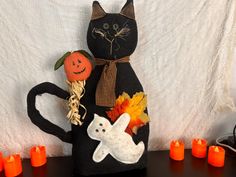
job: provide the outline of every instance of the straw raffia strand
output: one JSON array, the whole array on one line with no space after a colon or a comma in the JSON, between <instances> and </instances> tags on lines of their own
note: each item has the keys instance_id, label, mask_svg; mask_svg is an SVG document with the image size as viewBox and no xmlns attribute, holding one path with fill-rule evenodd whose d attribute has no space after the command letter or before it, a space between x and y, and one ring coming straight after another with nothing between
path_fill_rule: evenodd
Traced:
<instances>
[{"instance_id":1,"label":"straw raffia strand","mask_svg":"<svg viewBox=\"0 0 236 177\"><path fill-rule=\"evenodd\" d=\"M68 103L69 111L67 115L67 117L71 123L75 125L80 125L80 127L83 123L83 121L87 113L87 110L84 105L80 104L80 100L83 96L85 92L85 88L84 87L86 82L84 81L77 81L71 82L67 80L67 84L69 85L69 91L71 96L70 97ZM82 117L79 113L79 107L81 107L83 108L85 112L84 113Z\"/></svg>"}]
</instances>

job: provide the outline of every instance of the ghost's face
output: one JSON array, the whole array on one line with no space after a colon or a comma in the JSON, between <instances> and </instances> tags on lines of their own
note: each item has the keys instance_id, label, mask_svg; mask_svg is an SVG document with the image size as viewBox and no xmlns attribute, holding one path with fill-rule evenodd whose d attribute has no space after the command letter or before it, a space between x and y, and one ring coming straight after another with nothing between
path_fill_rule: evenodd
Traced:
<instances>
[{"instance_id":1,"label":"ghost's face","mask_svg":"<svg viewBox=\"0 0 236 177\"><path fill-rule=\"evenodd\" d=\"M112 126L108 120L106 118L98 116L97 114L94 114L94 119L90 124L87 129L87 132L90 138L98 140L104 139L103 138L107 132L109 132L112 127Z\"/></svg>"}]
</instances>

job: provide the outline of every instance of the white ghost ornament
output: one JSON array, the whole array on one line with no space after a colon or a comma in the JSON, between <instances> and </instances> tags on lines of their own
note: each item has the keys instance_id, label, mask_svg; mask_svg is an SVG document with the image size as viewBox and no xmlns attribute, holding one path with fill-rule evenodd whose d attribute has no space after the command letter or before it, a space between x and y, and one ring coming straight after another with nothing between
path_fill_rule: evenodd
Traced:
<instances>
[{"instance_id":1,"label":"white ghost ornament","mask_svg":"<svg viewBox=\"0 0 236 177\"><path fill-rule=\"evenodd\" d=\"M90 138L96 140L101 141L95 150L92 157L94 161L98 163L100 162L109 154L114 158L120 162L127 164L133 164L138 162L144 151L145 147L144 143L142 141L140 142L136 145L133 140L131 136L127 133L125 131L130 121L130 115L127 113L123 113L116 121L112 126L110 122L105 118L97 115L98 114L94 114L94 119L89 125L87 129L87 132Z\"/></svg>"}]
</instances>

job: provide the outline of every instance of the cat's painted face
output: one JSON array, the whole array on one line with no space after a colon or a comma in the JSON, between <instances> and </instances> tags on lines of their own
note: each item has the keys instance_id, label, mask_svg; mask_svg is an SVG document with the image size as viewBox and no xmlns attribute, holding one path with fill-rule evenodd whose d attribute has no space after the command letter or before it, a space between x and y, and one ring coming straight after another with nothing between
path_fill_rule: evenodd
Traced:
<instances>
[{"instance_id":1,"label":"cat's painted face","mask_svg":"<svg viewBox=\"0 0 236 177\"><path fill-rule=\"evenodd\" d=\"M134 15L133 2L129 0L124 6L119 14L110 14L105 12L96 0L93 4L93 11L92 20L91 20L88 28L87 37L88 46L91 51L95 57L99 58L108 59L118 59L127 56L131 55L134 51L136 47L137 43L137 26Z\"/></svg>"}]
</instances>

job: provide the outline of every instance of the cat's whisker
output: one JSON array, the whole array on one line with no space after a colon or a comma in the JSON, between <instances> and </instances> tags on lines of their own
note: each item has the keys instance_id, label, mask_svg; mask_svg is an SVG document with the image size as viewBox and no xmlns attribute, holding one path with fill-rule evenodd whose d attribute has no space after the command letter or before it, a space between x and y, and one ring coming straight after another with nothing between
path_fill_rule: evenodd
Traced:
<instances>
[{"instance_id":1,"label":"cat's whisker","mask_svg":"<svg viewBox=\"0 0 236 177\"><path fill-rule=\"evenodd\" d=\"M117 34L120 30L121 29L114 29Z\"/></svg>"},{"instance_id":2,"label":"cat's whisker","mask_svg":"<svg viewBox=\"0 0 236 177\"><path fill-rule=\"evenodd\" d=\"M94 35L95 29L94 27L91 34L94 39L96 39L96 36Z\"/></svg>"},{"instance_id":3,"label":"cat's whisker","mask_svg":"<svg viewBox=\"0 0 236 177\"><path fill-rule=\"evenodd\" d=\"M118 37L121 39L125 41L127 40L123 37Z\"/></svg>"},{"instance_id":4,"label":"cat's whisker","mask_svg":"<svg viewBox=\"0 0 236 177\"><path fill-rule=\"evenodd\" d=\"M130 30L129 28L125 27L123 28L118 32L115 34L115 38L116 37L122 36L121 37L127 36Z\"/></svg>"},{"instance_id":5,"label":"cat's whisker","mask_svg":"<svg viewBox=\"0 0 236 177\"><path fill-rule=\"evenodd\" d=\"M100 29L96 29L95 27L94 32L98 34L110 43L111 43L112 43L114 39L110 40L107 36L108 33L110 36L111 36L109 32L108 30L108 32L104 32L104 31ZM113 44L111 44L111 45L112 45Z\"/></svg>"},{"instance_id":6,"label":"cat's whisker","mask_svg":"<svg viewBox=\"0 0 236 177\"><path fill-rule=\"evenodd\" d=\"M104 31L103 33L102 30L98 29L95 28L94 32L98 34L102 37L105 37Z\"/></svg>"}]
</instances>

